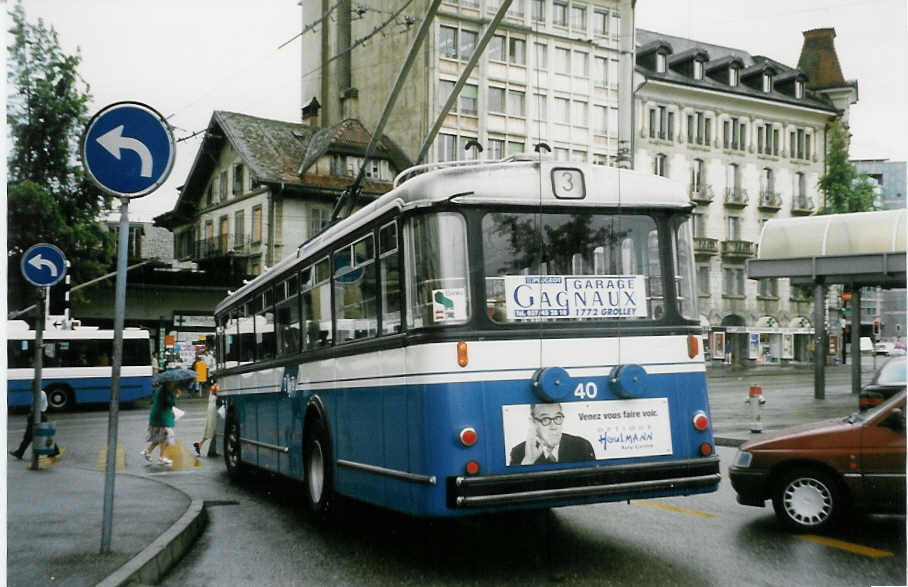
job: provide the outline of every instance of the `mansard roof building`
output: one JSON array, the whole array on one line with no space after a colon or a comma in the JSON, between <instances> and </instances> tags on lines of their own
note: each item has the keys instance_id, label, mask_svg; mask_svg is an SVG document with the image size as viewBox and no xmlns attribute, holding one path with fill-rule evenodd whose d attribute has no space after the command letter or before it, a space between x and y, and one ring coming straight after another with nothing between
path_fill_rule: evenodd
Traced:
<instances>
[{"instance_id":1,"label":"mansard roof building","mask_svg":"<svg viewBox=\"0 0 908 587\"><path fill-rule=\"evenodd\" d=\"M768 57L710 43L638 29L636 33L635 168L687 182L695 206L693 227L701 321L712 333L713 351L724 355L722 347L731 347L735 362L807 360L811 329L811 302L785 280L768 279L757 282L746 279L746 260L755 256L763 224L770 219L813 214L823 202L816 183L824 172L827 125L838 119L847 124L848 107L857 100L857 83L844 80L835 54L832 28L806 31L798 68Z\"/></svg>"}]
</instances>

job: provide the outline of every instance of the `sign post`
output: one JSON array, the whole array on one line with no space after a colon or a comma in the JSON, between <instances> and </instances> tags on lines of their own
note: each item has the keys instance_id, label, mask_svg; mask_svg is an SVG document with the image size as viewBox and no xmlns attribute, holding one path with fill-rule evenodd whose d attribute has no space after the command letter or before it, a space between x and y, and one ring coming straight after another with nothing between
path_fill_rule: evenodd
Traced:
<instances>
[{"instance_id":1,"label":"sign post","mask_svg":"<svg viewBox=\"0 0 908 587\"><path fill-rule=\"evenodd\" d=\"M46 323L45 304L48 294L49 287L59 282L65 276L67 265L65 257L61 250L54 245L43 243L39 243L29 248L21 258L21 268L24 278L37 287L37 303L38 315L35 322L33 398L32 415L32 429L37 431L41 418L41 401L43 354L43 331ZM38 470L38 455L35 442L32 447L31 470Z\"/></svg>"},{"instance_id":2,"label":"sign post","mask_svg":"<svg viewBox=\"0 0 908 587\"><path fill-rule=\"evenodd\" d=\"M105 193L121 198L115 300L113 354L101 548L101 554L110 552L113 510L122 346L125 311L126 269L129 230L128 215L128 199L147 195L161 186L170 174L175 156L175 142L169 126L161 115L149 106L136 102L118 102L105 107L90 120L82 136L82 160L90 180Z\"/></svg>"}]
</instances>

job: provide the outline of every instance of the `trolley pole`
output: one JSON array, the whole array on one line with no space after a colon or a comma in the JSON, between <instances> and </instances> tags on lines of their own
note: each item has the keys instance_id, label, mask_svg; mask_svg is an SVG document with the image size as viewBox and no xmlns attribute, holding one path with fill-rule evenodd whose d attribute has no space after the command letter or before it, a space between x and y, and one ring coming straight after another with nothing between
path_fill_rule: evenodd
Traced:
<instances>
[{"instance_id":1,"label":"trolley pole","mask_svg":"<svg viewBox=\"0 0 908 587\"><path fill-rule=\"evenodd\" d=\"M115 289L115 308L111 390L109 412L107 452L105 475L101 553L105 554L110 552L114 496L116 451L117 447L120 377L122 358L122 345L125 310L126 268L129 226L128 217L128 198L121 198L121 213L119 227L117 269Z\"/></svg>"},{"instance_id":2,"label":"trolley pole","mask_svg":"<svg viewBox=\"0 0 908 587\"><path fill-rule=\"evenodd\" d=\"M48 287L38 287L37 316L35 325L34 356L33 362L34 368L33 388L32 423L33 435L41 423L41 401L43 354L43 332L46 320L45 309L45 301L48 296ZM36 471L39 467L39 456L35 449L36 441L33 436L32 454L30 469Z\"/></svg>"}]
</instances>

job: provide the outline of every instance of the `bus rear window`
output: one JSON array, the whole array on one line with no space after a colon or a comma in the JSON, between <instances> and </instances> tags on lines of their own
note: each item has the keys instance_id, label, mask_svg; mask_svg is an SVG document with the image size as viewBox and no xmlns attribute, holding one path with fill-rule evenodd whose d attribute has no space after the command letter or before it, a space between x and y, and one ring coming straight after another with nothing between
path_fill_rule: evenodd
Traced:
<instances>
[{"instance_id":1,"label":"bus rear window","mask_svg":"<svg viewBox=\"0 0 908 587\"><path fill-rule=\"evenodd\" d=\"M406 232L409 317L412 326L416 328L466 322L469 318L469 289L467 267L467 251L465 222L459 214L441 213L413 217Z\"/></svg>"},{"instance_id":2,"label":"bus rear window","mask_svg":"<svg viewBox=\"0 0 908 587\"><path fill-rule=\"evenodd\" d=\"M482 226L487 315L494 321L500 323L562 321L660 319L664 315L663 279L658 232L654 219L644 215L616 215L585 213L490 213L483 216Z\"/></svg>"}]
</instances>

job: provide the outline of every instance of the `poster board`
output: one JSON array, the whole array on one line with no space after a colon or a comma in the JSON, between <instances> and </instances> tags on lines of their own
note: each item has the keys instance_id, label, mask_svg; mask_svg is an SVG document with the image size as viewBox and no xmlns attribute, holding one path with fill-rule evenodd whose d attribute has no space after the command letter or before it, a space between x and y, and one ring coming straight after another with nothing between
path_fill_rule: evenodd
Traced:
<instances>
[{"instance_id":1,"label":"poster board","mask_svg":"<svg viewBox=\"0 0 908 587\"><path fill-rule=\"evenodd\" d=\"M723 361L725 360L725 332L713 332L713 359Z\"/></svg>"},{"instance_id":2,"label":"poster board","mask_svg":"<svg viewBox=\"0 0 908 587\"><path fill-rule=\"evenodd\" d=\"M749 333L749 346L748 359L758 359L760 355L760 337L759 333Z\"/></svg>"},{"instance_id":3,"label":"poster board","mask_svg":"<svg viewBox=\"0 0 908 587\"><path fill-rule=\"evenodd\" d=\"M793 350L793 334L782 334L782 342L781 359L794 359Z\"/></svg>"}]
</instances>

